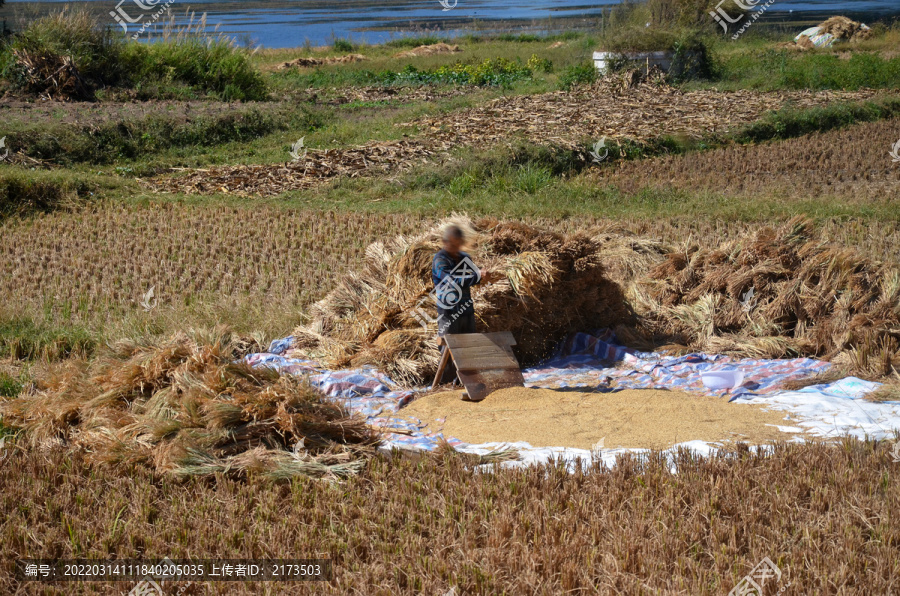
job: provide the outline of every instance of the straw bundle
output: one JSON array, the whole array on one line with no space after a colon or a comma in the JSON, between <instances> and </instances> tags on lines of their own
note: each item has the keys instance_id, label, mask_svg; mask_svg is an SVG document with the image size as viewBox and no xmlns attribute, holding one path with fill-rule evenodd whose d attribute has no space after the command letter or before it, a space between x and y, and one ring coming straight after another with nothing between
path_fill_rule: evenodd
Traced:
<instances>
[{"instance_id":1,"label":"straw bundle","mask_svg":"<svg viewBox=\"0 0 900 596\"><path fill-rule=\"evenodd\" d=\"M22 426L35 447L61 442L86 449L99 461L147 463L164 472L187 475L223 472L238 475L254 472L279 477L301 474L320 476L342 476L358 470L364 461L360 456L371 452L378 438L362 419L354 418L301 380L266 369L255 369L235 360L241 357L240 340L221 327L210 333L180 333L163 342L119 342L91 364L72 362L43 381L38 391L0 405L4 422Z\"/></svg>"},{"instance_id":2,"label":"straw bundle","mask_svg":"<svg viewBox=\"0 0 900 596\"><path fill-rule=\"evenodd\" d=\"M669 254L666 260L648 272L647 278L636 282L633 295L644 326L651 332L670 335L673 339L712 352L726 352L758 357L817 356L832 360L844 353L866 361L861 366L879 374L888 374L899 358L895 340L900 334L900 274L884 264L870 261L853 249L817 241L811 221L796 217L779 230L765 228L753 235L725 243L712 249L692 245Z\"/></svg>"},{"instance_id":3,"label":"straw bundle","mask_svg":"<svg viewBox=\"0 0 900 596\"><path fill-rule=\"evenodd\" d=\"M860 23L843 16L833 16L818 25L821 33L830 34L834 36L837 40L857 42L862 41L871 37L871 29Z\"/></svg>"},{"instance_id":4,"label":"straw bundle","mask_svg":"<svg viewBox=\"0 0 900 596\"><path fill-rule=\"evenodd\" d=\"M458 217L451 222L468 229L469 252L477 266L490 268L502 274L500 282L473 288L478 331L510 330L517 340L516 353L522 363L532 363L547 355L558 340L573 331L628 323L632 318L620 286L609 280L601 263L604 247L600 240L581 234L566 236L518 223L486 219L476 223ZM437 365L436 322L423 324L415 309L419 305L431 318L436 316L435 304L427 298L433 287L430 277L433 256L440 249L440 230L449 220L414 238L398 238L368 247L364 271L347 277L337 288L311 309L310 322L294 330L296 353L332 368L370 364L377 366L402 385L420 384L432 378Z\"/></svg>"}]
</instances>

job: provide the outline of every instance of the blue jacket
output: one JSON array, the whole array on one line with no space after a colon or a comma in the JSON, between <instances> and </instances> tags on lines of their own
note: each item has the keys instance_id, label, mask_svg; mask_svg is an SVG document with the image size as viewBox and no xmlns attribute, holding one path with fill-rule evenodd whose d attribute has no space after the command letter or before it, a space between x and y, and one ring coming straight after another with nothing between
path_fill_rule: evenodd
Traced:
<instances>
[{"instance_id":1,"label":"blue jacket","mask_svg":"<svg viewBox=\"0 0 900 596\"><path fill-rule=\"evenodd\" d=\"M471 297L470 287L478 284L481 280L480 270L476 267L467 253L460 251L458 259L454 259L447 251L442 249L433 257L432 274L432 280L435 286L434 296L436 300L439 317L460 316L474 314L474 303Z\"/></svg>"}]
</instances>

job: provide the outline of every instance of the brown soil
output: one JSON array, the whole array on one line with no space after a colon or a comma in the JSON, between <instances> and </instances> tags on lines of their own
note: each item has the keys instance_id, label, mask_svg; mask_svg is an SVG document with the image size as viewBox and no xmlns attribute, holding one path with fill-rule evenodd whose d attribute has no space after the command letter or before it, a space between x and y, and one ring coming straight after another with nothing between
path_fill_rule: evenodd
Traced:
<instances>
[{"instance_id":1,"label":"brown soil","mask_svg":"<svg viewBox=\"0 0 900 596\"><path fill-rule=\"evenodd\" d=\"M602 438L604 448L666 448L678 443L694 440L758 444L790 437L773 426L792 424L785 421L783 413L765 411L762 406L728 403L726 399L666 390L627 390L611 393L588 393L530 388L512 388L496 391L479 403L461 401L461 391L438 392L420 398L399 412L403 417L420 419L429 429L470 443L526 441L534 446L554 446L592 449Z\"/></svg>"}]
</instances>

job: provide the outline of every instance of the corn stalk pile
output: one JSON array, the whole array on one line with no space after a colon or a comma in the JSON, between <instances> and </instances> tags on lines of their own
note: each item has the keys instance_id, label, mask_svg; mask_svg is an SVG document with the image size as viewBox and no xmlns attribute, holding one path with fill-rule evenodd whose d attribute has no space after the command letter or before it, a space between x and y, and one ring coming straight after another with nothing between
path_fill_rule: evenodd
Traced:
<instances>
[{"instance_id":1,"label":"corn stalk pile","mask_svg":"<svg viewBox=\"0 0 900 596\"><path fill-rule=\"evenodd\" d=\"M343 56L321 58L307 57L300 57L290 61L283 63L276 68L279 70L285 70L302 67L310 67L326 65L349 63L363 61L367 60L366 56L359 54L348 54Z\"/></svg>"},{"instance_id":2,"label":"corn stalk pile","mask_svg":"<svg viewBox=\"0 0 900 596\"><path fill-rule=\"evenodd\" d=\"M180 333L165 341L140 343L125 341L110 346L108 353L89 364L72 361L46 378L35 390L0 404L4 424L24 428L32 446L41 447L57 444L85 448L96 461L148 464L160 471L182 476L222 473L238 476L256 473L278 478L296 476L339 477L358 472L378 441L378 436L361 418L356 418L296 377L281 376L273 370L251 368L238 360L249 348L225 329L218 328L209 333Z\"/></svg>"},{"instance_id":3,"label":"corn stalk pile","mask_svg":"<svg viewBox=\"0 0 900 596\"><path fill-rule=\"evenodd\" d=\"M411 141L374 143L358 147L325 150L305 149L303 156L295 161L276 165L246 165L214 167L207 169L191 169L187 175L151 179L143 182L155 191L195 194L228 193L244 196L252 195L273 196L284 192L310 188L339 176L352 178L380 173L399 173L409 169L416 163L424 162L437 153L439 149L428 148L420 143Z\"/></svg>"},{"instance_id":4,"label":"corn stalk pile","mask_svg":"<svg viewBox=\"0 0 900 596\"><path fill-rule=\"evenodd\" d=\"M767 111L777 110L789 103L800 110L835 102L864 100L875 95L876 91L794 91L762 92L747 90L724 92L705 90L684 92L674 87L649 81L632 84L625 76L609 76L590 86L541 94L506 96L480 106L435 117L427 117L402 125L422 131L425 139L447 143L454 146L489 146L502 143L517 136L539 144L548 144L575 150L588 140L598 140L603 137L644 141L664 135L680 135L698 137L714 133L725 133L758 119Z\"/></svg>"},{"instance_id":5,"label":"corn stalk pile","mask_svg":"<svg viewBox=\"0 0 900 596\"><path fill-rule=\"evenodd\" d=\"M39 95L44 99L67 100L89 99L93 97L93 91L88 83L82 77L72 57L49 52L33 52L22 49L13 50L13 56L25 79L27 89Z\"/></svg>"}]
</instances>

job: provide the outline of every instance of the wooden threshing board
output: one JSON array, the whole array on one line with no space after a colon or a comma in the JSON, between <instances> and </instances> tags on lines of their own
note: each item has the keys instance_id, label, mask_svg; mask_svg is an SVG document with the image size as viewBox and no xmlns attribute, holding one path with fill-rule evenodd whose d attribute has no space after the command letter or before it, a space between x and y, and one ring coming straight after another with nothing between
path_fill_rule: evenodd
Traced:
<instances>
[{"instance_id":1,"label":"wooden threshing board","mask_svg":"<svg viewBox=\"0 0 900 596\"><path fill-rule=\"evenodd\" d=\"M436 387L439 383L448 362L451 357L456 365L458 375L472 401L479 401L495 390L508 387L524 386L524 379L511 347L516 343L511 333L507 331L482 334L457 334L444 336L439 340L448 347L443 354L432 387Z\"/></svg>"}]
</instances>

